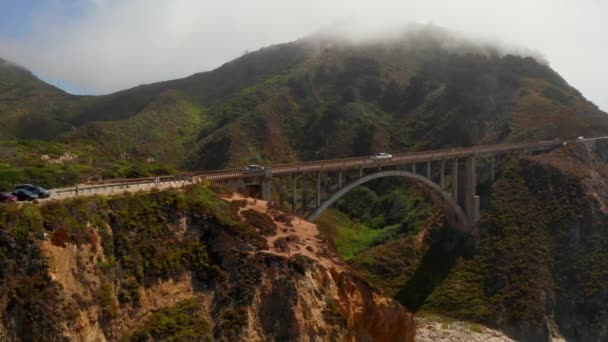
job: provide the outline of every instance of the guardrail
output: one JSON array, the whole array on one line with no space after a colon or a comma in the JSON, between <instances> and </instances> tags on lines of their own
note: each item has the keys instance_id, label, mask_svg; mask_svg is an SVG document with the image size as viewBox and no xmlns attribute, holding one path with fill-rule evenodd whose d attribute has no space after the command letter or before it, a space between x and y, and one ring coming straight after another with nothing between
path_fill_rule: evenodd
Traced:
<instances>
[{"instance_id":1,"label":"guardrail","mask_svg":"<svg viewBox=\"0 0 608 342\"><path fill-rule=\"evenodd\" d=\"M60 196L71 195L73 196L90 194L95 193L99 193L105 191L121 190L144 186L158 186L165 185L168 183L176 183L178 184L191 183L195 182L195 179L191 177L187 179L183 178L171 178L167 177L161 180L153 177L154 178L145 178L133 179L128 182L116 182L86 186L88 185L65 188L51 189L53 196Z\"/></svg>"}]
</instances>

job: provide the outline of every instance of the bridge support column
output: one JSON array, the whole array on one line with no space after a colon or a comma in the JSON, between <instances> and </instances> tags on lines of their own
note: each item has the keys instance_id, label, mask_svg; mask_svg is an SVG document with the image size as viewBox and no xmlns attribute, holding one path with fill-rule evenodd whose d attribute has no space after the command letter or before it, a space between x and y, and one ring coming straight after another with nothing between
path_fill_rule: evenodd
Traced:
<instances>
[{"instance_id":1,"label":"bridge support column","mask_svg":"<svg viewBox=\"0 0 608 342\"><path fill-rule=\"evenodd\" d=\"M490 176L490 181L493 182L494 182L495 174L495 157L491 157L491 161Z\"/></svg>"},{"instance_id":2,"label":"bridge support column","mask_svg":"<svg viewBox=\"0 0 608 342\"><path fill-rule=\"evenodd\" d=\"M343 175L342 170L339 170L338 175L338 189L340 190L342 189Z\"/></svg>"},{"instance_id":3,"label":"bridge support column","mask_svg":"<svg viewBox=\"0 0 608 342\"><path fill-rule=\"evenodd\" d=\"M271 200L271 182L270 178L266 178L266 176L262 181L262 200L269 201Z\"/></svg>"},{"instance_id":4,"label":"bridge support column","mask_svg":"<svg viewBox=\"0 0 608 342\"><path fill-rule=\"evenodd\" d=\"M416 174L416 163L415 161L412 165L412 173Z\"/></svg>"},{"instance_id":5,"label":"bridge support column","mask_svg":"<svg viewBox=\"0 0 608 342\"><path fill-rule=\"evenodd\" d=\"M317 172L316 183L316 207L318 208L321 204L321 171Z\"/></svg>"},{"instance_id":6,"label":"bridge support column","mask_svg":"<svg viewBox=\"0 0 608 342\"><path fill-rule=\"evenodd\" d=\"M296 201L297 187L297 181L295 173L293 176L292 174L292 214L295 215L296 215L296 207L297 205Z\"/></svg>"},{"instance_id":7,"label":"bridge support column","mask_svg":"<svg viewBox=\"0 0 608 342\"><path fill-rule=\"evenodd\" d=\"M363 178L363 167L360 167L359 170L359 178Z\"/></svg>"},{"instance_id":8,"label":"bridge support column","mask_svg":"<svg viewBox=\"0 0 608 342\"><path fill-rule=\"evenodd\" d=\"M431 179L431 161L428 161L427 164L427 178L430 179Z\"/></svg>"},{"instance_id":9,"label":"bridge support column","mask_svg":"<svg viewBox=\"0 0 608 342\"><path fill-rule=\"evenodd\" d=\"M262 180L262 199L266 201L271 201L272 189L271 190L272 183L271 179L272 177L272 173L271 169L267 168L265 170L265 174Z\"/></svg>"},{"instance_id":10,"label":"bridge support column","mask_svg":"<svg viewBox=\"0 0 608 342\"><path fill-rule=\"evenodd\" d=\"M458 203L458 158L454 158L453 160L452 171L452 196L454 200Z\"/></svg>"},{"instance_id":11,"label":"bridge support column","mask_svg":"<svg viewBox=\"0 0 608 342\"><path fill-rule=\"evenodd\" d=\"M441 165L440 178L440 185L443 192L445 189L445 159L442 159Z\"/></svg>"},{"instance_id":12,"label":"bridge support column","mask_svg":"<svg viewBox=\"0 0 608 342\"><path fill-rule=\"evenodd\" d=\"M464 180L464 203L465 213L469 219L473 224L477 222L479 215L479 198L476 194L476 183L477 185L476 176L475 157L468 157L465 162L465 168L466 168Z\"/></svg>"},{"instance_id":13,"label":"bridge support column","mask_svg":"<svg viewBox=\"0 0 608 342\"><path fill-rule=\"evenodd\" d=\"M284 207L285 197L282 186L279 186L278 193L279 191L279 208L281 208L281 211Z\"/></svg>"}]
</instances>

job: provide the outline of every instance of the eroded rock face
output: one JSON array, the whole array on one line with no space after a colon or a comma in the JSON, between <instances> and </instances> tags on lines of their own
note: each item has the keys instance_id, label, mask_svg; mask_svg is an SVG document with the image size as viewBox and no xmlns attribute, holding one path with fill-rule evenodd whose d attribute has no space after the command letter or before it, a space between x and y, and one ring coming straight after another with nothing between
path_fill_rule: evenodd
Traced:
<instances>
[{"instance_id":1,"label":"eroded rock face","mask_svg":"<svg viewBox=\"0 0 608 342\"><path fill-rule=\"evenodd\" d=\"M485 323L501 329L516 340L535 341L546 341L557 338L564 338L569 341L598 341L608 339L608 272L608 259L605 252L608 248L608 167L601 157L580 144L574 144L548 154L524 158L508 166L501 177L492 188L491 208L483 215L478 226L479 237L475 256L462 259L451 271L445 282L430 295L423 309L463 319Z\"/></svg>"},{"instance_id":2,"label":"eroded rock face","mask_svg":"<svg viewBox=\"0 0 608 342\"><path fill-rule=\"evenodd\" d=\"M34 275L18 274L18 268L4 267L1 272L0 333L4 340L119 340L124 338L162 340L177 336L255 341L414 341L414 323L411 315L395 301L384 297L380 292L352 273L319 237L315 226L292 218L273 209L268 213L264 202L247 203L236 197L237 205L221 199L207 189L198 187L190 189L109 199L78 199L42 207L10 208L16 215L1 214L1 226L6 241L0 241L16 248L29 247ZM33 276L46 277L35 290L49 295L43 300L34 293L23 293L22 304L12 304L9 294L23 287L10 279L28 279ZM2 266L8 266L19 253L0 254ZM37 317L44 326L27 330L29 321ZM47 240L38 240L44 230L51 237ZM273 215L281 217L280 222L271 219ZM276 223L277 229L266 229ZM255 225L248 222L253 216ZM44 336L43 328L50 332Z\"/></svg>"}]
</instances>

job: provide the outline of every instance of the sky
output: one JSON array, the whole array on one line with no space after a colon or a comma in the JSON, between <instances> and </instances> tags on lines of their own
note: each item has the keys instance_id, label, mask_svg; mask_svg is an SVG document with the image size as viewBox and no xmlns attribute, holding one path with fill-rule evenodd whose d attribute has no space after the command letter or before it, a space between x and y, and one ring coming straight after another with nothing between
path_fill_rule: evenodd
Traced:
<instances>
[{"instance_id":1,"label":"sky","mask_svg":"<svg viewBox=\"0 0 608 342\"><path fill-rule=\"evenodd\" d=\"M608 31L603 22L608 9L608 0L513 0L509 1L475 0L221 0L0 0L0 57L17 63L31 70L42 79L73 93L86 94L105 94L142 84L188 76L194 73L213 69L234 58L267 45L291 41L343 22L354 23L371 31L410 24L434 24L466 36L507 46L518 51L531 50L543 56L567 81L604 110L608 110L608 68Z\"/></svg>"}]
</instances>

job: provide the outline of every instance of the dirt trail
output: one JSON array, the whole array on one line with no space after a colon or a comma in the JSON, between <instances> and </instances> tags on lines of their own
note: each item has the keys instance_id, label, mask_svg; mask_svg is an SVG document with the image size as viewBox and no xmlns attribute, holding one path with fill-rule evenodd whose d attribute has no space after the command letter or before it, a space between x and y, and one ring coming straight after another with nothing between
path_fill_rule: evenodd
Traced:
<instances>
[{"instance_id":1,"label":"dirt trail","mask_svg":"<svg viewBox=\"0 0 608 342\"><path fill-rule=\"evenodd\" d=\"M255 200L235 193L230 197L224 197L225 200L232 201L247 201L246 206L240 209L239 213L243 211L251 209L261 213L265 214L273 220L278 227L276 235L266 237L269 245L269 249L266 253L288 257L299 254L309 257L325 267L339 271L346 271L346 265L330 247L328 243L321 237L318 229L315 224L289 214L274 208L269 208L269 202L261 200ZM288 218L288 223L276 219L280 216ZM281 238L280 247L275 244Z\"/></svg>"}]
</instances>

